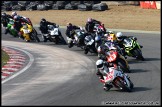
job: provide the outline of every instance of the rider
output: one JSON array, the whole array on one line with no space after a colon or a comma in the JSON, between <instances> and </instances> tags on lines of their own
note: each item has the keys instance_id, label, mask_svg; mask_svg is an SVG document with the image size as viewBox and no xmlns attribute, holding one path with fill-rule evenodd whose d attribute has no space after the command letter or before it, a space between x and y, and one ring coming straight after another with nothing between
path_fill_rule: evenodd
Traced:
<instances>
[{"instance_id":1,"label":"rider","mask_svg":"<svg viewBox=\"0 0 162 107\"><path fill-rule=\"evenodd\" d=\"M21 25L25 22L22 20L21 20L19 15L15 15L14 18L14 22L15 20L14 24L14 28L17 32L20 38L24 39L23 35L21 35L20 30L22 26L23 28L23 25Z\"/></svg>"},{"instance_id":2,"label":"rider","mask_svg":"<svg viewBox=\"0 0 162 107\"><path fill-rule=\"evenodd\" d=\"M98 36L95 37L95 45L96 49L100 46L104 44L105 42L105 40L98 35Z\"/></svg>"},{"instance_id":3,"label":"rider","mask_svg":"<svg viewBox=\"0 0 162 107\"><path fill-rule=\"evenodd\" d=\"M43 35L44 42L47 42L47 36L46 38L45 34L48 34L48 25L52 25L56 26L56 23L53 23L45 20L47 19L43 18L42 18L40 22L40 27L39 28L41 32Z\"/></svg>"},{"instance_id":4,"label":"rider","mask_svg":"<svg viewBox=\"0 0 162 107\"><path fill-rule=\"evenodd\" d=\"M12 17L4 12L1 14L1 22L3 26L5 29L5 34L9 33L8 32L7 25Z\"/></svg>"},{"instance_id":5,"label":"rider","mask_svg":"<svg viewBox=\"0 0 162 107\"><path fill-rule=\"evenodd\" d=\"M117 68L117 65L112 63L109 63L101 59L100 59L96 61L97 73L95 74L99 77L100 81L100 82L104 83L104 88L103 86L104 90L106 90L107 91L111 89L113 86L110 82L110 84L106 84L103 76L106 76L109 71L109 67L112 67Z\"/></svg>"},{"instance_id":6,"label":"rider","mask_svg":"<svg viewBox=\"0 0 162 107\"><path fill-rule=\"evenodd\" d=\"M73 25L71 24L73 23L67 23L67 28L65 33L68 38L74 39L74 38L75 31L73 30L80 29L80 27Z\"/></svg>"},{"instance_id":7,"label":"rider","mask_svg":"<svg viewBox=\"0 0 162 107\"><path fill-rule=\"evenodd\" d=\"M23 33L23 30L24 29L30 28L28 29L32 28L30 27L32 26L26 23L22 23L22 29L20 29L19 34L20 38L24 39L25 37L23 35L24 31ZM29 43L29 40L25 40L28 41Z\"/></svg>"},{"instance_id":8,"label":"rider","mask_svg":"<svg viewBox=\"0 0 162 107\"><path fill-rule=\"evenodd\" d=\"M14 13L13 11L11 15L12 17L13 18L18 15L20 19L24 21L26 23L32 25L32 24L29 18L16 14L18 13L14 11Z\"/></svg>"},{"instance_id":9,"label":"rider","mask_svg":"<svg viewBox=\"0 0 162 107\"><path fill-rule=\"evenodd\" d=\"M94 33L93 29L94 29L95 24L97 24L101 25L101 22L91 18L88 18L87 22L86 23L85 28L88 33Z\"/></svg>"},{"instance_id":10,"label":"rider","mask_svg":"<svg viewBox=\"0 0 162 107\"><path fill-rule=\"evenodd\" d=\"M116 35L117 41L116 42L119 46L122 50L123 48L124 57L126 54L126 52L125 52L123 43L125 38L131 38L136 41L138 39L136 37L132 36L125 36L121 33L123 32L117 32ZM140 45L141 49L142 48L144 47Z\"/></svg>"},{"instance_id":11,"label":"rider","mask_svg":"<svg viewBox=\"0 0 162 107\"><path fill-rule=\"evenodd\" d=\"M7 27L8 21L9 23L9 18L13 18L12 17L4 12L1 14L1 22L3 25L3 27Z\"/></svg>"}]
</instances>

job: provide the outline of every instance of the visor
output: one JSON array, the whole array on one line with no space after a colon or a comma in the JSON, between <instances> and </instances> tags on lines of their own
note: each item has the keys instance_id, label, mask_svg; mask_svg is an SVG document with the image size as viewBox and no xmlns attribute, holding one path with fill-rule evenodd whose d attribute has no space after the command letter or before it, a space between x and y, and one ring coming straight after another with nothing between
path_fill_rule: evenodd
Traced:
<instances>
[{"instance_id":1,"label":"visor","mask_svg":"<svg viewBox=\"0 0 162 107\"><path fill-rule=\"evenodd\" d=\"M104 65L103 67L103 64L101 64L96 66L98 67L96 68L103 69Z\"/></svg>"}]
</instances>

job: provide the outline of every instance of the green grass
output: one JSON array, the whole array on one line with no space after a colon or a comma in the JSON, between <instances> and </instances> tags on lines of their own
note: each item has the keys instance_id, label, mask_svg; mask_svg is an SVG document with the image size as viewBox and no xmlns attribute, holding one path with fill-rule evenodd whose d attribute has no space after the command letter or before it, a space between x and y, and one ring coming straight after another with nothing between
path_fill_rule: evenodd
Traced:
<instances>
[{"instance_id":1,"label":"green grass","mask_svg":"<svg viewBox=\"0 0 162 107\"><path fill-rule=\"evenodd\" d=\"M1 57L2 59L1 63L2 67L6 64L9 59L9 56L5 51L1 50L1 54L2 52Z\"/></svg>"}]
</instances>

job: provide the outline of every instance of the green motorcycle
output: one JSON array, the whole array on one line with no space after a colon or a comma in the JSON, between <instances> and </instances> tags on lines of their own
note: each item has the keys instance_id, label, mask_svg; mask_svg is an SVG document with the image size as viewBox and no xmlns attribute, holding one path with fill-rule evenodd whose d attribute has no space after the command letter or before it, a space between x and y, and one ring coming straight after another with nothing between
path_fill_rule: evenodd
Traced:
<instances>
[{"instance_id":1,"label":"green motorcycle","mask_svg":"<svg viewBox=\"0 0 162 107\"><path fill-rule=\"evenodd\" d=\"M127 38L123 40L125 41L123 43L126 54L131 57L135 57L136 59L144 61L145 60L142 54L141 48L138 42L135 40L131 38Z\"/></svg>"},{"instance_id":2,"label":"green motorcycle","mask_svg":"<svg viewBox=\"0 0 162 107\"><path fill-rule=\"evenodd\" d=\"M14 20L13 19L9 19L9 23L7 25L8 32L13 36L16 37L18 37L18 33L17 32L14 28Z\"/></svg>"}]
</instances>

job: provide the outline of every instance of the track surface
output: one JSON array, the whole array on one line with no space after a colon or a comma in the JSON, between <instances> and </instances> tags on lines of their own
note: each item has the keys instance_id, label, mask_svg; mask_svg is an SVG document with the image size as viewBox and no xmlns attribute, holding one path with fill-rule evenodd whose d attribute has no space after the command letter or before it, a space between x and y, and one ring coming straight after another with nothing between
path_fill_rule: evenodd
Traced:
<instances>
[{"instance_id":1,"label":"track surface","mask_svg":"<svg viewBox=\"0 0 162 107\"><path fill-rule=\"evenodd\" d=\"M160 34L150 34L134 33L130 33L122 32L126 35L136 36L140 44L143 45L143 55L147 61L136 61L134 58L128 57L128 62L130 66L132 73L128 74L135 85L132 93L125 92L121 92L114 88L112 88L109 92L105 92L102 88L103 86L95 74L95 62L98 58L92 54L84 55L82 50L78 47L74 47L70 49L65 45L56 45L51 42L43 43L45 42L35 43L27 43L20 39L12 37L10 34L6 35L2 34L2 46L12 46L29 52L34 57L34 61L31 67L16 77L2 84L2 105L100 105L107 104L112 101L116 101L115 103L123 105L125 101L128 104L137 104L136 101L140 105L145 104L143 105L154 104L161 105L161 94L160 76L161 70L160 63L161 59L160 54ZM61 28L61 31L65 39L64 31L66 30L62 29ZM42 41L40 34L39 37Z\"/></svg>"}]
</instances>

